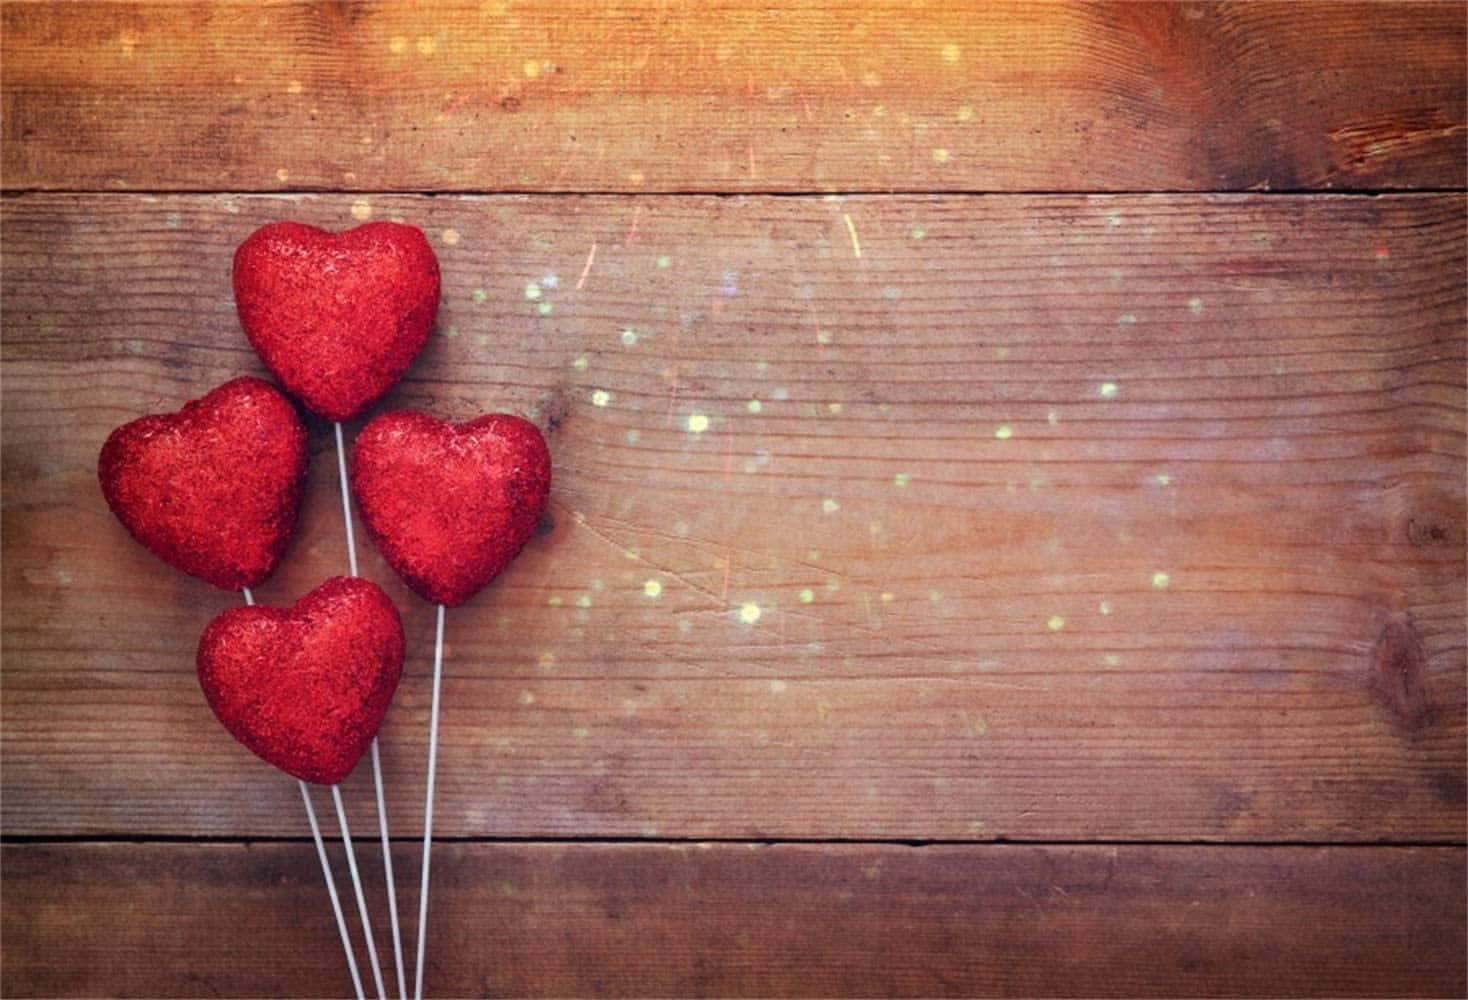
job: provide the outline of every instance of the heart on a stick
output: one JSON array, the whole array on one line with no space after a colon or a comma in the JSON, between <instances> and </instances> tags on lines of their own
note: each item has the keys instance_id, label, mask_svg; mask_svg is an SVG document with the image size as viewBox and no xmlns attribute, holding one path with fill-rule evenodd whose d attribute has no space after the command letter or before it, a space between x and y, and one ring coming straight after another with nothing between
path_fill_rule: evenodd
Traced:
<instances>
[{"instance_id":1,"label":"heart on a stick","mask_svg":"<svg viewBox=\"0 0 1468 1000\"><path fill-rule=\"evenodd\" d=\"M532 423L513 415L491 414L456 426L415 411L392 411L370 420L357 435L351 461L351 486L368 533L391 566L419 596L448 607L460 605L504 570L534 533L549 496L550 458L544 439Z\"/></svg>"},{"instance_id":2,"label":"heart on a stick","mask_svg":"<svg viewBox=\"0 0 1468 1000\"><path fill-rule=\"evenodd\" d=\"M321 784L337 784L349 774L380 728L401 676L404 653L404 635L400 616L388 596L375 584L363 578L334 577L286 609L261 606L231 608L214 619L202 633L197 654L198 678L207 702L230 734L261 758L297 778Z\"/></svg>"},{"instance_id":3,"label":"heart on a stick","mask_svg":"<svg viewBox=\"0 0 1468 1000\"><path fill-rule=\"evenodd\" d=\"M174 413L145 416L113 430L101 449L97 468L102 492L113 513L140 543L172 566L229 591L257 585L269 576L279 562L296 525L308 467L306 431L292 403L265 380L245 376L226 383Z\"/></svg>"},{"instance_id":4,"label":"heart on a stick","mask_svg":"<svg viewBox=\"0 0 1468 1000\"><path fill-rule=\"evenodd\" d=\"M436 319L440 292L438 261L422 232L415 227L389 222L371 223L337 234L299 223L279 221L256 230L235 251L232 284L239 317L248 340L282 385L311 411L331 421L346 421L359 415L388 392L422 350Z\"/></svg>"}]
</instances>

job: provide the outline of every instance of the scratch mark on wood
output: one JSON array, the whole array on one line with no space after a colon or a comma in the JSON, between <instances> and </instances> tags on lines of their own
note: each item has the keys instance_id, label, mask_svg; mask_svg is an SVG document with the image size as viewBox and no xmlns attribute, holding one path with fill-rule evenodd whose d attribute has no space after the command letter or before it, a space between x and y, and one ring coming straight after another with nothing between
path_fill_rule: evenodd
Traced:
<instances>
[{"instance_id":1,"label":"scratch mark on wood","mask_svg":"<svg viewBox=\"0 0 1468 1000\"><path fill-rule=\"evenodd\" d=\"M1330 131L1329 138L1342 148L1346 166L1357 171L1371 166L1371 161L1404 153L1414 147L1431 141L1451 139L1468 131L1468 124L1454 120L1442 109L1434 108L1402 115L1391 115L1349 125Z\"/></svg>"},{"instance_id":2,"label":"scratch mark on wood","mask_svg":"<svg viewBox=\"0 0 1468 1000\"><path fill-rule=\"evenodd\" d=\"M649 567L657 572L675 580L715 602L721 607L727 603L711 590L699 585L674 569L644 556L640 552L633 556L634 561ZM609 533L593 524L588 516L575 519L574 523L587 529L592 536L625 556L628 552L627 546L617 540Z\"/></svg>"},{"instance_id":3,"label":"scratch mark on wood","mask_svg":"<svg viewBox=\"0 0 1468 1000\"><path fill-rule=\"evenodd\" d=\"M849 213L843 213L843 219L849 234L855 258L860 259L862 255L861 247L855 226L852 218Z\"/></svg>"},{"instance_id":4,"label":"scratch mark on wood","mask_svg":"<svg viewBox=\"0 0 1468 1000\"><path fill-rule=\"evenodd\" d=\"M581 272L575 287L579 291L584 285L596 255L597 249L597 245L594 241L591 245L585 264Z\"/></svg>"}]
</instances>

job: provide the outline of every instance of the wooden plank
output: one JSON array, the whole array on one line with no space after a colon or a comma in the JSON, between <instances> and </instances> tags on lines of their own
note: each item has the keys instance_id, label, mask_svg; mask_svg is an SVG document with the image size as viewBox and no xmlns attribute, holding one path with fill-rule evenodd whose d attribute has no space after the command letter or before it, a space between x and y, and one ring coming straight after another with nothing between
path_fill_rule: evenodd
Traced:
<instances>
[{"instance_id":1,"label":"wooden plank","mask_svg":"<svg viewBox=\"0 0 1468 1000\"><path fill-rule=\"evenodd\" d=\"M1462 996L1464 991L1464 851L1460 848L1253 848L1126 846L944 846L696 844L449 844L436 847L426 994L456 996L1282 996ZM333 996L350 989L312 846L299 843L9 845L3 851L5 886L3 971L7 996ZM415 899L416 851L404 849L394 863L402 899ZM363 868L380 915L379 868Z\"/></svg>"},{"instance_id":2,"label":"wooden plank","mask_svg":"<svg viewBox=\"0 0 1468 1000\"><path fill-rule=\"evenodd\" d=\"M493 587L450 615L438 829L446 835L1460 841L1465 797L1463 198L1456 196L1333 197L431 198L29 196L4 201L3 765L6 833L275 835L300 824L294 789L222 734L198 694L191 667L198 631L234 598L171 572L130 541L102 504L92 468L106 432L143 412L173 408L237 373L259 372L229 303L229 253L259 223L286 216L339 227L364 217L410 219L431 234L444 268L440 331L386 406L415 405L457 420L490 408L524 412L547 429L555 464L551 527ZM411 662L383 738L396 817L412 830L422 778L431 615L369 551L363 571L388 586L407 616ZM319 425L303 531L261 600L284 603L345 566L329 431Z\"/></svg>"},{"instance_id":3,"label":"wooden plank","mask_svg":"<svg viewBox=\"0 0 1468 1000\"><path fill-rule=\"evenodd\" d=\"M1464 187L1465 180L1464 6L1458 3L1036 4L867 3L720 4L407 3L7 3L3 9L3 185L9 189L545 191L1081 191Z\"/></svg>"}]
</instances>

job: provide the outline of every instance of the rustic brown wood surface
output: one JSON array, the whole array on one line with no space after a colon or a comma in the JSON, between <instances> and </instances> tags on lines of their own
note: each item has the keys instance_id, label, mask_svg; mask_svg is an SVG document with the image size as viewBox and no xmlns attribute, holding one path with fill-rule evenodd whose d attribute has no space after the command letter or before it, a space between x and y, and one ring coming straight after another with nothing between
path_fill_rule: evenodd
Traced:
<instances>
[{"instance_id":1,"label":"rustic brown wood surface","mask_svg":"<svg viewBox=\"0 0 1468 1000\"><path fill-rule=\"evenodd\" d=\"M717 4L411 3L9 3L4 6L4 183L10 188L253 190L337 189L457 191L1170 190L1462 187L1465 143L1464 6L1457 3L1030 4L872 3Z\"/></svg>"},{"instance_id":2,"label":"rustic brown wood surface","mask_svg":"<svg viewBox=\"0 0 1468 1000\"><path fill-rule=\"evenodd\" d=\"M340 995L350 988L295 787L228 738L201 699L191 666L199 630L237 597L175 573L132 542L100 500L94 462L110 429L262 368L239 331L228 283L232 250L257 225L287 217L335 229L384 218L422 226L444 267L444 301L430 346L386 402L460 420L490 409L522 413L546 431L556 470L550 514L522 557L491 587L449 617L435 863L430 995L1202 994L1463 995L1468 712L1465 581L1465 16L1462 4L680 5L19 3L0 4L0 480L0 838L0 990L9 995ZM405 613L410 662L382 738L404 913L415 912L433 615L362 541L362 563ZM256 597L284 604L346 566L330 425L313 424L311 489L287 561ZM375 825L362 772L343 786L357 836ZM371 845L360 849L379 931L386 925Z\"/></svg>"},{"instance_id":3,"label":"rustic brown wood surface","mask_svg":"<svg viewBox=\"0 0 1468 1000\"><path fill-rule=\"evenodd\" d=\"M1153 197L1100 198L662 199L367 199L374 216L413 218L435 236L447 278L439 335L384 407L415 405L456 420L493 408L524 412L544 425L555 461L552 522L496 586L450 614L441 829L448 835L573 835L1297 839L1455 838L1462 830L1464 765L1462 200L1455 196L1316 199ZM7 206L6 566L8 758L25 762L7 788L7 826L18 832L161 833L264 836L295 820L295 792L217 731L191 674L200 629L235 598L170 572L127 538L96 490L94 456L107 431L138 413L173 408L233 374L261 370L232 315L226 266L233 246L269 218L348 224L353 198L30 196ZM308 516L288 562L259 598L286 602L346 565L329 434L321 433ZM421 784L431 610L371 563L408 613L414 657L384 740L395 786Z\"/></svg>"},{"instance_id":4,"label":"rustic brown wood surface","mask_svg":"<svg viewBox=\"0 0 1468 1000\"><path fill-rule=\"evenodd\" d=\"M442 875L431 919L438 945L424 983L429 995L879 996L1004 995L1452 996L1464 994L1462 848L987 846L684 844L451 844L435 851L434 870ZM154 993L161 973L193 996L234 995L245 982L253 996L333 995L321 971L340 950L309 844L131 844L7 846L4 976L48 995L122 996ZM396 861L401 893L411 893L416 852L404 848ZM159 923L141 915L165 911L187 934L159 934ZM380 913L377 865L364 869Z\"/></svg>"}]
</instances>

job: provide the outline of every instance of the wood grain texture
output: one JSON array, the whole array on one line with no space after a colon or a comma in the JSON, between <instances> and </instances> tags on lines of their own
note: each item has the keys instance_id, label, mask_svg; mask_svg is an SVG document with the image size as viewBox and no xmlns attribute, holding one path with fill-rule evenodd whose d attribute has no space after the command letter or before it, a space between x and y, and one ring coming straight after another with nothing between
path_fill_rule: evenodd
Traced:
<instances>
[{"instance_id":1,"label":"wood grain texture","mask_svg":"<svg viewBox=\"0 0 1468 1000\"><path fill-rule=\"evenodd\" d=\"M1465 181L1464 6L1458 3L1022 4L584 4L534 3L7 3L3 8L3 185L9 189L548 191L1087 191L1462 187Z\"/></svg>"},{"instance_id":2,"label":"wood grain texture","mask_svg":"<svg viewBox=\"0 0 1468 1000\"><path fill-rule=\"evenodd\" d=\"M1464 988L1462 848L1281 848L1041 846L936 847L683 844L442 844L434 854L433 962L425 970L427 996L1462 996ZM341 996L350 986L310 843L6 846L3 972L8 996ZM417 853L404 849L394 866L408 900ZM375 890L379 871L363 871Z\"/></svg>"},{"instance_id":3,"label":"wood grain texture","mask_svg":"<svg viewBox=\"0 0 1468 1000\"><path fill-rule=\"evenodd\" d=\"M234 598L171 572L129 540L101 503L93 463L108 430L145 412L174 408L234 374L260 371L229 303L229 254L253 227L284 216L331 226L395 216L425 227L444 265L439 333L386 406L414 405L457 420L491 408L525 413L546 429L555 463L551 525L493 587L451 614L437 829L449 836L1462 841L1465 804L1463 197L1293 198L1237 196L796 198L99 196L25 195L4 201L3 710L4 830L10 834L274 835L300 824L294 789L224 736L200 698L191 668L198 631ZM400 833L418 825L432 614L368 551L363 572L390 587L407 619L411 662L382 738ZM315 426L312 481L299 539L259 599L284 603L346 565L328 429Z\"/></svg>"}]
</instances>

